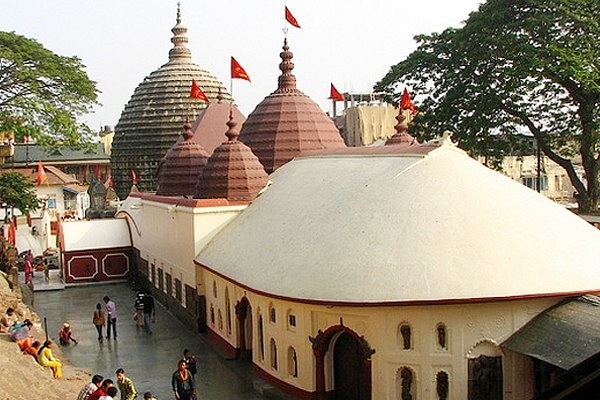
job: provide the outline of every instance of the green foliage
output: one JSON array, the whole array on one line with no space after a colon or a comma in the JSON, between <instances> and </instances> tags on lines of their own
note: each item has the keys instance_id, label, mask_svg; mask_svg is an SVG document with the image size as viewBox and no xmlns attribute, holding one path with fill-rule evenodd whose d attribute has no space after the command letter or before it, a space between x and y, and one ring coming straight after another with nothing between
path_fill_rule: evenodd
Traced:
<instances>
[{"instance_id":1,"label":"green foliage","mask_svg":"<svg viewBox=\"0 0 600 400\"><path fill-rule=\"evenodd\" d=\"M89 79L80 60L76 57L67 57L59 56L48 50L36 41L13 33L0 32L0 131L13 131L18 142L25 136L30 136L38 143L44 145L59 143L69 146L81 146L91 138L91 130L84 124L78 122L77 118L91 111L97 100L98 91L95 83Z\"/></svg>"},{"instance_id":2,"label":"green foliage","mask_svg":"<svg viewBox=\"0 0 600 400\"><path fill-rule=\"evenodd\" d=\"M0 200L7 204L8 208L17 208L24 214L37 209L41 206L40 202L37 197L35 192L34 185L31 180L20 173L12 171L4 171L0 176Z\"/></svg>"},{"instance_id":3,"label":"green foliage","mask_svg":"<svg viewBox=\"0 0 600 400\"><path fill-rule=\"evenodd\" d=\"M377 83L375 89L387 93L389 101L398 100L405 85L411 87L414 97L423 101L418 105L419 113L410 132L422 140L447 130L453 131L462 148L474 155L497 158L515 150L514 134L532 134L545 155L565 168L577 192L581 212L597 211L600 158L600 120L598 110L600 98L600 3L596 0L489 0L472 13L462 28L415 37L420 46L403 61L393 66L383 79ZM571 160L577 154L582 157L586 180L578 177Z\"/></svg>"}]
</instances>

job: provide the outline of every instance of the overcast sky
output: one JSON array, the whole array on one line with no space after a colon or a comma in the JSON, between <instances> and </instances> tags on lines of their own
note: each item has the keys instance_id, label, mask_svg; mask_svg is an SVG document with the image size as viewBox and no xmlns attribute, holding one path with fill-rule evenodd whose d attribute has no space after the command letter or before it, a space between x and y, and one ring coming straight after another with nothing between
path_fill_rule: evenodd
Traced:
<instances>
[{"instance_id":1,"label":"overcast sky","mask_svg":"<svg viewBox=\"0 0 600 400\"><path fill-rule=\"evenodd\" d=\"M458 27L480 4L481 0L460 0L451 2L439 0L287 0L285 3L302 28L289 27L287 36L295 67L293 72L297 79L297 87L320 105L324 111L330 111L329 91L332 82L340 92L369 93L374 84L386 74L391 66L404 59L417 45L413 39L414 35L441 31L451 26ZM137 85L149 74L167 62L172 34L171 29L176 23L177 0L0 0L0 29L36 39L48 49L62 56L76 56L81 59L90 78L96 82L101 93L99 99L102 106L84 119L96 131L103 125L114 126ZM242 112L246 116L268 95L276 89L285 22L283 0L181 0L182 23L187 27L188 44L194 63L207 70L228 87ZM230 86L230 56L235 57L252 79L252 83L240 80L233 80L233 92Z\"/></svg>"}]
</instances>

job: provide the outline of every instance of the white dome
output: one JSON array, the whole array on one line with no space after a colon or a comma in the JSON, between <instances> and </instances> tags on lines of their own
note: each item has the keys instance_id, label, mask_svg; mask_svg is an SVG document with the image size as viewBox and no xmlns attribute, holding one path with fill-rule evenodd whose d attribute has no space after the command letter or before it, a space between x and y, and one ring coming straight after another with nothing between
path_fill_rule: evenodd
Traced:
<instances>
[{"instance_id":1,"label":"white dome","mask_svg":"<svg viewBox=\"0 0 600 400\"><path fill-rule=\"evenodd\" d=\"M445 145L425 155L390 154L311 156L296 158L271 175L272 185L243 212L219 233L197 257L198 263L250 289L286 298L339 303L411 303L488 300L584 293L600 290L600 232L575 215L530 189L480 164L455 147Z\"/></svg>"}]
</instances>

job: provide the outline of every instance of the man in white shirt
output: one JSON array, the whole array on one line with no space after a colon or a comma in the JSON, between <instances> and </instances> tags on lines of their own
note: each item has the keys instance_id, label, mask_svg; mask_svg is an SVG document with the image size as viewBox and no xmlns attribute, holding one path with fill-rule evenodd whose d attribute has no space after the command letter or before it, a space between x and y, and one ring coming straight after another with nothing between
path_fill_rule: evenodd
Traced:
<instances>
[{"instance_id":1,"label":"man in white shirt","mask_svg":"<svg viewBox=\"0 0 600 400\"><path fill-rule=\"evenodd\" d=\"M104 296L103 301L104 299L107 316L107 334L106 338L110 340L111 332L111 325L114 339L117 340L117 330L116 325L117 319L117 315L115 303L107 296Z\"/></svg>"}]
</instances>

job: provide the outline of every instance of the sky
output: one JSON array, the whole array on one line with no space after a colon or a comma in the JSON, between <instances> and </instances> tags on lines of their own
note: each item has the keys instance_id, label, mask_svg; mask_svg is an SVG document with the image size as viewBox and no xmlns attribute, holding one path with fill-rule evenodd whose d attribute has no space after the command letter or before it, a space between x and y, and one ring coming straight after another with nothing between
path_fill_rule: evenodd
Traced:
<instances>
[{"instance_id":1,"label":"sky","mask_svg":"<svg viewBox=\"0 0 600 400\"><path fill-rule=\"evenodd\" d=\"M194 63L207 70L228 88L240 110L246 116L267 96L276 89L285 28L284 7L288 8L300 25L300 29L288 26L287 38L293 58L297 87L321 106L326 113L333 108L328 98L331 82L341 92L370 93L374 84L388 72L391 66L401 61L416 49L415 35L442 31L449 27L459 27L480 4L481 0L459 0L451 2L439 0L217 0L211 2L198 0L180 0L183 25L187 28L188 46ZM100 105L82 120L97 132L103 126L115 127L126 103L143 79L168 61L168 52L173 46L170 40L173 35L171 31L176 22L178 0L0 0L0 29L35 39L48 49L61 56L76 56L80 58L90 79L98 83ZM241 80L230 80L230 56L235 57L251 78L251 83Z\"/></svg>"}]
</instances>

